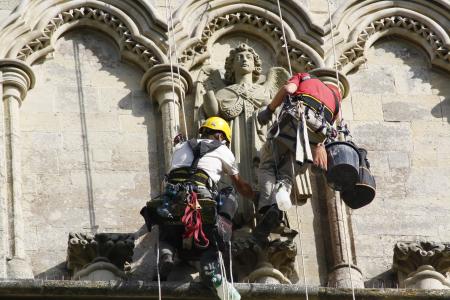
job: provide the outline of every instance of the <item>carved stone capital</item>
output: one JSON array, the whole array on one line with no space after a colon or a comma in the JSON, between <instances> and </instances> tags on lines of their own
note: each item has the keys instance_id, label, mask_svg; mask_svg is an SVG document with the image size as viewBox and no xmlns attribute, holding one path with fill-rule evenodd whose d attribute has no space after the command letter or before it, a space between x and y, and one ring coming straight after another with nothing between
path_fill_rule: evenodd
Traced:
<instances>
[{"instance_id":1,"label":"carved stone capital","mask_svg":"<svg viewBox=\"0 0 450 300\"><path fill-rule=\"evenodd\" d=\"M141 81L141 85L146 89L151 99L157 101L160 107L167 102L174 102L178 104L178 100L180 99L182 94L188 93L193 86L192 79L188 71L181 67L172 66L172 71L170 65L165 64L155 66L147 71L144 75Z\"/></svg>"},{"instance_id":2,"label":"carved stone capital","mask_svg":"<svg viewBox=\"0 0 450 300\"><path fill-rule=\"evenodd\" d=\"M124 276L123 272L127 264L132 262L135 237L130 234L102 233L93 235L88 233L70 233L69 236L67 256L67 267L75 279L98 279L100 277L106 279L115 278Z\"/></svg>"},{"instance_id":3,"label":"carved stone capital","mask_svg":"<svg viewBox=\"0 0 450 300\"><path fill-rule=\"evenodd\" d=\"M27 93L29 89L33 88L35 81L35 77L34 73L30 67L25 63L19 60L11 59L0 59L0 72L2 73L3 91L3 99L11 96L15 98L20 102L24 100Z\"/></svg>"},{"instance_id":4,"label":"carved stone capital","mask_svg":"<svg viewBox=\"0 0 450 300\"><path fill-rule=\"evenodd\" d=\"M310 71L309 72L309 73L315 76L316 76L323 81L329 83L331 83L337 86L339 84L340 91L342 92L342 97L343 99L347 97L349 95L350 91L350 86L349 82L347 78L342 72L338 72L338 76L336 76L336 71L335 69L327 68L317 68ZM338 80L339 78L339 82L338 84Z\"/></svg>"},{"instance_id":5,"label":"carved stone capital","mask_svg":"<svg viewBox=\"0 0 450 300\"><path fill-rule=\"evenodd\" d=\"M245 281L256 283L277 283L290 284L298 282L299 278L295 267L295 261L297 254L297 245L291 240L284 240L276 239L271 242L264 249L257 245L248 237L241 237L233 242L233 248L236 252L234 256L234 266L237 267L236 273Z\"/></svg>"},{"instance_id":6,"label":"carved stone capital","mask_svg":"<svg viewBox=\"0 0 450 300\"><path fill-rule=\"evenodd\" d=\"M425 241L418 241L416 242L398 242L394 248L394 268L407 274L416 271L421 266L426 265L430 265L443 275L450 270L450 243L445 243Z\"/></svg>"}]
</instances>

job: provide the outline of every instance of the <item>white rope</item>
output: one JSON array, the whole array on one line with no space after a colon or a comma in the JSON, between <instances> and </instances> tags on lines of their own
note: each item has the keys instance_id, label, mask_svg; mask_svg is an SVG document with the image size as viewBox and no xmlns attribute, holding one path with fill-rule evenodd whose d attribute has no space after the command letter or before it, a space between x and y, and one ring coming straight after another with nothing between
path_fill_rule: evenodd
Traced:
<instances>
[{"instance_id":1,"label":"white rope","mask_svg":"<svg viewBox=\"0 0 450 300\"><path fill-rule=\"evenodd\" d=\"M223 258L221 251L218 251L218 254L220 269L222 277L222 290L225 296L225 300L229 300L230 293L228 283L225 266Z\"/></svg>"},{"instance_id":2,"label":"white rope","mask_svg":"<svg viewBox=\"0 0 450 300\"><path fill-rule=\"evenodd\" d=\"M353 300L355 300L355 292L353 283L352 276L351 266L352 262L350 259L350 254L351 250L349 250L347 238L347 233L346 226L347 221L345 217L343 208L344 204L341 198L339 196L340 202L340 207L343 225L344 235L344 242L346 250L346 254L348 263L348 269L349 277L351 285L352 293ZM337 58L335 42L334 37L334 26L332 21L330 4L330 0L327 0L328 12L329 20L331 31L331 37L333 49L334 63L336 74L337 84L340 92L339 78L339 74L337 64ZM342 115L342 106L340 110L340 119L341 127L343 122ZM335 192L335 195L338 196L338 192Z\"/></svg>"},{"instance_id":3,"label":"white rope","mask_svg":"<svg viewBox=\"0 0 450 300\"><path fill-rule=\"evenodd\" d=\"M233 273L232 256L232 248L231 250L232 245L231 241L227 242L229 243L229 258L230 262L229 260L230 270L230 279L232 288L234 288L234 282Z\"/></svg>"},{"instance_id":4,"label":"white rope","mask_svg":"<svg viewBox=\"0 0 450 300\"><path fill-rule=\"evenodd\" d=\"M277 0L278 10L281 23L282 35L283 35L284 45L283 47L285 48L288 65L290 74L292 77L293 72L292 71L291 61L290 60L288 46L286 36L285 34L284 23L281 10L280 2L281 1Z\"/></svg>"},{"instance_id":5,"label":"white rope","mask_svg":"<svg viewBox=\"0 0 450 300\"><path fill-rule=\"evenodd\" d=\"M166 24L167 22L168 28L168 32L167 30L168 37L169 55L170 69L172 85L172 90L173 98L175 95L175 88L173 66L172 50L172 46L170 38L170 23L169 18L170 20L168 6L168 0L165 0ZM174 126L175 124L176 126L175 115L175 104L172 108L169 104L169 108L172 119L172 122L175 122ZM177 131L178 127L177 129L175 125L175 131ZM174 133L177 134L177 133L178 132Z\"/></svg>"},{"instance_id":6,"label":"white rope","mask_svg":"<svg viewBox=\"0 0 450 300\"><path fill-rule=\"evenodd\" d=\"M308 286L306 274L305 261L303 248L302 237L302 226L298 211L298 203L297 194L295 190L294 193L296 213L296 216L297 226L299 230L298 235L299 244L300 248L300 252L302 260L302 267L303 275L305 290L306 300L309 300L308 290ZM295 177L295 171L293 159L294 159L292 152L291 154L292 178L294 179ZM299 265L298 259L296 261L297 267L297 271L298 273L300 269L298 263Z\"/></svg>"},{"instance_id":7,"label":"white rope","mask_svg":"<svg viewBox=\"0 0 450 300\"><path fill-rule=\"evenodd\" d=\"M172 43L174 47L175 55L175 57L176 61L178 57L178 49L177 44L175 38L174 23L173 19L172 6L172 2L173 1L169 0L169 10L170 20L172 35ZM188 134L186 121L186 117L184 104L185 98L185 93L184 89L180 87L180 104L182 112L183 120L183 125L185 133L185 137L187 140L189 139ZM176 66L177 68L177 72L179 83L180 84L182 83L181 78L180 69L179 65L177 60Z\"/></svg>"},{"instance_id":8,"label":"white rope","mask_svg":"<svg viewBox=\"0 0 450 300\"><path fill-rule=\"evenodd\" d=\"M156 245L156 260L157 272L158 290L159 300L163 299L162 298L161 286L160 269L160 264L159 241L159 237L155 240L157 240ZM159 227L158 229L158 235L159 233Z\"/></svg>"},{"instance_id":9,"label":"white rope","mask_svg":"<svg viewBox=\"0 0 450 300\"><path fill-rule=\"evenodd\" d=\"M334 26L332 21L330 4L330 0L327 0L328 10L329 21L331 29L331 35L332 45L334 60L335 73L336 73L337 86L338 90L341 92L341 96L343 94L340 87L339 80L339 74L337 66L337 58L335 42L334 35ZM340 110L339 109L340 118L340 122L342 122L342 106Z\"/></svg>"}]
</instances>

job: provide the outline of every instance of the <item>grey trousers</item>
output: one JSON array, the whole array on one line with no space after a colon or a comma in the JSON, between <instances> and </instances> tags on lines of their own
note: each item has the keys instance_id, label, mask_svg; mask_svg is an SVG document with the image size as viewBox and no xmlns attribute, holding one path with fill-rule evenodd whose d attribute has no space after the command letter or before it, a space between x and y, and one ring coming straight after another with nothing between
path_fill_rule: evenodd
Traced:
<instances>
[{"instance_id":1,"label":"grey trousers","mask_svg":"<svg viewBox=\"0 0 450 300\"><path fill-rule=\"evenodd\" d=\"M290 193L293 185L293 179L296 174L301 174L307 171L308 163L300 165L295 161L295 155L293 151L293 147L289 146L278 138L267 139L260 152L260 165L257 172L260 195L258 205L258 210L264 207L276 204L275 195L275 189L278 184L283 184L287 192ZM315 144L325 141L326 128L320 132L315 132L322 124L321 119L315 116L314 112L310 111L306 111L306 121L308 128L308 135L310 142ZM292 132L288 133L282 131L280 132L291 136L295 134L291 127Z\"/></svg>"}]
</instances>

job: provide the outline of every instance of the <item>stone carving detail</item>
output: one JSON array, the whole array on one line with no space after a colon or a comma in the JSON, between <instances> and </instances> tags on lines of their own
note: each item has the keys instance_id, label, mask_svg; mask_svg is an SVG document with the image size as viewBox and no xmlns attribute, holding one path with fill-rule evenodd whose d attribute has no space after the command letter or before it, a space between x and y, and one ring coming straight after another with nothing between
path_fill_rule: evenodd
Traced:
<instances>
[{"instance_id":1,"label":"stone carving detail","mask_svg":"<svg viewBox=\"0 0 450 300\"><path fill-rule=\"evenodd\" d=\"M401 287L411 288L432 289L450 289L450 281L448 277L450 269L450 244L444 243L420 241L422 242L400 242L395 245L394 250L394 257L393 266L397 271L399 283Z\"/></svg>"},{"instance_id":2,"label":"stone carving detail","mask_svg":"<svg viewBox=\"0 0 450 300\"><path fill-rule=\"evenodd\" d=\"M423 265L431 265L439 272L444 273L450 270L450 244L420 241L421 242L400 242L395 245L394 252L394 265L406 273L414 272L419 267Z\"/></svg>"},{"instance_id":3,"label":"stone carving detail","mask_svg":"<svg viewBox=\"0 0 450 300\"><path fill-rule=\"evenodd\" d=\"M133 39L130 29L117 17L108 12L98 8L88 7L78 7L62 12L52 18L43 31L40 37L31 41L22 48L17 55L17 58L21 60L25 60L32 54L47 47L51 44L51 38L55 31L64 24L84 19L88 19L105 24L116 32L120 38L121 46L135 55L149 68L156 64L159 64L160 62L150 49Z\"/></svg>"},{"instance_id":4,"label":"stone carving detail","mask_svg":"<svg viewBox=\"0 0 450 300\"><path fill-rule=\"evenodd\" d=\"M88 233L70 233L69 235L67 259L67 267L73 275L90 264L97 262L108 262L113 264L120 270L124 270L125 268L132 260L134 245L134 236L130 234L125 234L103 233L93 235Z\"/></svg>"},{"instance_id":5,"label":"stone carving detail","mask_svg":"<svg viewBox=\"0 0 450 300\"><path fill-rule=\"evenodd\" d=\"M359 34L355 45L343 53L339 59L338 64L338 68L341 69L346 65L350 63L354 63L357 59L363 57L366 43L373 34L393 28L398 28L410 31L411 34L420 36L427 41L427 42L431 47L436 57L450 63L450 49L444 45L442 40L431 28L420 22L409 17L397 16L389 16L391 17L386 17L376 20L371 23Z\"/></svg>"},{"instance_id":6,"label":"stone carving detail","mask_svg":"<svg viewBox=\"0 0 450 300\"><path fill-rule=\"evenodd\" d=\"M260 32L262 31L268 35L279 44L280 50L284 44L284 40L282 34L282 29L274 22L264 17L254 13L242 12L236 12L223 15L214 19L206 25L201 35L200 41L183 51L179 59L179 63L185 66L194 59L195 56L201 55L207 52L207 43L209 39L218 30L241 24L251 26ZM312 59L301 50L288 44L288 49L291 60L298 63L305 70L310 70L316 68L316 65ZM281 51L281 55L285 55L285 51Z\"/></svg>"},{"instance_id":7,"label":"stone carving detail","mask_svg":"<svg viewBox=\"0 0 450 300\"><path fill-rule=\"evenodd\" d=\"M279 283L290 284L298 282L299 278L295 266L295 261L297 253L297 247L294 241L290 239L276 239L272 241L263 249L247 237L241 237L233 242L233 248L234 273L238 275L240 281L258 283Z\"/></svg>"}]
</instances>

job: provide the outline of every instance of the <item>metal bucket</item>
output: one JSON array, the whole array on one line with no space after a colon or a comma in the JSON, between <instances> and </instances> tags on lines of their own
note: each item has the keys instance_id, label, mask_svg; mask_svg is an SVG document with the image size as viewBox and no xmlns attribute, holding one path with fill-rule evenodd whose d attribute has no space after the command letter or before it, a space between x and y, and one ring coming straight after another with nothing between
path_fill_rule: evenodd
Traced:
<instances>
[{"instance_id":1,"label":"metal bucket","mask_svg":"<svg viewBox=\"0 0 450 300\"><path fill-rule=\"evenodd\" d=\"M372 202L375 196L376 192L376 185L375 180L373 176L370 171L370 165L367 159L367 152L365 149L359 148L360 160L359 177L358 181L352 189L342 191L341 196L342 200L352 209L357 209L367 205Z\"/></svg>"},{"instance_id":2,"label":"metal bucket","mask_svg":"<svg viewBox=\"0 0 450 300\"><path fill-rule=\"evenodd\" d=\"M329 186L333 189L338 191L351 190L357 182L359 177L359 165L360 158L357 149L353 143L337 141L326 145L327 155L327 170L326 175Z\"/></svg>"}]
</instances>

